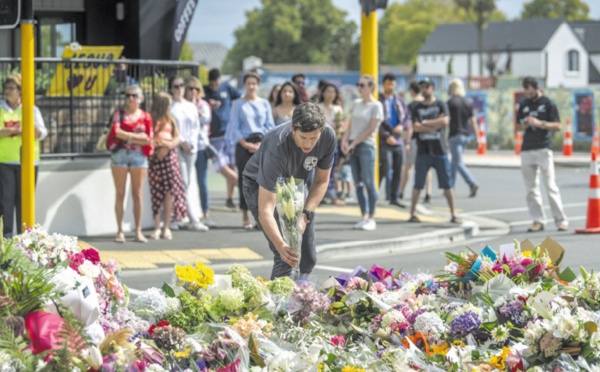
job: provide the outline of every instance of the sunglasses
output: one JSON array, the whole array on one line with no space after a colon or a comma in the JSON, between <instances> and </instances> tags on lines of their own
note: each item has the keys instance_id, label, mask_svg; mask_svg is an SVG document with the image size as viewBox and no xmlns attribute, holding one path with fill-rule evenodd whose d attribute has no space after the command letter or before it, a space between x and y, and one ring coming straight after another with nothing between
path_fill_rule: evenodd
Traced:
<instances>
[{"instance_id":1,"label":"sunglasses","mask_svg":"<svg viewBox=\"0 0 600 372\"><path fill-rule=\"evenodd\" d=\"M358 83L357 82L356 87L361 88L363 88L370 85L363 83Z\"/></svg>"},{"instance_id":2,"label":"sunglasses","mask_svg":"<svg viewBox=\"0 0 600 372\"><path fill-rule=\"evenodd\" d=\"M189 91L193 91L200 92L201 89L197 87L187 87L185 88Z\"/></svg>"},{"instance_id":3,"label":"sunglasses","mask_svg":"<svg viewBox=\"0 0 600 372\"><path fill-rule=\"evenodd\" d=\"M175 84L171 87L174 89L178 89L184 87L184 84Z\"/></svg>"},{"instance_id":4,"label":"sunglasses","mask_svg":"<svg viewBox=\"0 0 600 372\"><path fill-rule=\"evenodd\" d=\"M19 88L15 86L9 85L10 86L6 86L2 89L6 91L18 90Z\"/></svg>"},{"instance_id":5,"label":"sunglasses","mask_svg":"<svg viewBox=\"0 0 600 372\"><path fill-rule=\"evenodd\" d=\"M125 94L125 97L128 98L137 98L139 97L138 94L130 94L129 93Z\"/></svg>"},{"instance_id":6,"label":"sunglasses","mask_svg":"<svg viewBox=\"0 0 600 372\"><path fill-rule=\"evenodd\" d=\"M299 81L297 82L296 83L296 84L301 86L305 85L305 82L303 81Z\"/></svg>"}]
</instances>

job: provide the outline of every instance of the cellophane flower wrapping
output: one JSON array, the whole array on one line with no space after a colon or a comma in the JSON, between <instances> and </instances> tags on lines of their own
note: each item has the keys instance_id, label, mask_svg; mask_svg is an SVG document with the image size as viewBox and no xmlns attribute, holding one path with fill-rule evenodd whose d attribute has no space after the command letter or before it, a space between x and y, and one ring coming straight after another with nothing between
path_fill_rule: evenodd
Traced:
<instances>
[{"instance_id":1,"label":"cellophane flower wrapping","mask_svg":"<svg viewBox=\"0 0 600 372\"><path fill-rule=\"evenodd\" d=\"M297 255L298 264L301 258L302 235L300 224L305 201L305 187L303 179L288 178L278 178L276 188L276 209L278 216L283 239ZM293 268L292 275L292 279L298 279L300 273L297 265Z\"/></svg>"}]
</instances>

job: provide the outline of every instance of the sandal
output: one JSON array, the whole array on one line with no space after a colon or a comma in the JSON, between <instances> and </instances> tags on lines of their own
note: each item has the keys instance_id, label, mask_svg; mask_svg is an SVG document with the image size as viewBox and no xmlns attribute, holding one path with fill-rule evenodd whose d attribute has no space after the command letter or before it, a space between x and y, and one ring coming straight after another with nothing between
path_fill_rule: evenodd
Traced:
<instances>
[{"instance_id":1,"label":"sandal","mask_svg":"<svg viewBox=\"0 0 600 372\"><path fill-rule=\"evenodd\" d=\"M150 236L151 239L156 240L160 240L161 236L161 232L160 228L156 228Z\"/></svg>"},{"instance_id":2,"label":"sandal","mask_svg":"<svg viewBox=\"0 0 600 372\"><path fill-rule=\"evenodd\" d=\"M253 224L249 222L245 222L243 225L244 230L249 231L253 230L254 228Z\"/></svg>"},{"instance_id":3,"label":"sandal","mask_svg":"<svg viewBox=\"0 0 600 372\"><path fill-rule=\"evenodd\" d=\"M450 223L461 224L463 221L459 218L457 216L453 216L450 221Z\"/></svg>"},{"instance_id":4,"label":"sandal","mask_svg":"<svg viewBox=\"0 0 600 372\"><path fill-rule=\"evenodd\" d=\"M148 241L144 235L142 234L144 233L138 232L140 233L136 233L135 241L141 243L148 243Z\"/></svg>"},{"instance_id":5,"label":"sandal","mask_svg":"<svg viewBox=\"0 0 600 372\"><path fill-rule=\"evenodd\" d=\"M172 234L171 230L169 228L165 228L163 232L163 235L162 235L165 240L172 240L173 237Z\"/></svg>"},{"instance_id":6,"label":"sandal","mask_svg":"<svg viewBox=\"0 0 600 372\"><path fill-rule=\"evenodd\" d=\"M123 232L119 232L115 238L114 241L118 243L125 243L126 241L126 240L125 236Z\"/></svg>"},{"instance_id":7,"label":"sandal","mask_svg":"<svg viewBox=\"0 0 600 372\"><path fill-rule=\"evenodd\" d=\"M408 221L408 222L417 223L421 222L421 221L416 215L412 215Z\"/></svg>"}]
</instances>

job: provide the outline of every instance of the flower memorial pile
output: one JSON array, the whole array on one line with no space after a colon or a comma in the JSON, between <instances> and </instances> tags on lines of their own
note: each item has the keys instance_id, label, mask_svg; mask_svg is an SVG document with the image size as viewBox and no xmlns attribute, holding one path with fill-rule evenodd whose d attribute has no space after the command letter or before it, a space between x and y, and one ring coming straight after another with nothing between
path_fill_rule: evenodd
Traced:
<instances>
[{"instance_id":1,"label":"flower memorial pile","mask_svg":"<svg viewBox=\"0 0 600 372\"><path fill-rule=\"evenodd\" d=\"M242 265L234 265L223 275L215 275L211 268L200 262L176 265L171 281L160 288L151 288L132 298L118 279L119 269L114 261L103 262L94 248L81 249L76 238L48 233L36 226L13 239L0 242L0 371L223 371L341 371L600 371L600 273L583 270L578 278L568 269L561 272L558 268L562 255L543 243L539 246L515 243L498 251L486 247L480 252L445 253L450 262L437 276L399 272L375 266L330 278L319 285L305 281L296 283L288 277L269 281L254 276Z\"/></svg>"}]
</instances>

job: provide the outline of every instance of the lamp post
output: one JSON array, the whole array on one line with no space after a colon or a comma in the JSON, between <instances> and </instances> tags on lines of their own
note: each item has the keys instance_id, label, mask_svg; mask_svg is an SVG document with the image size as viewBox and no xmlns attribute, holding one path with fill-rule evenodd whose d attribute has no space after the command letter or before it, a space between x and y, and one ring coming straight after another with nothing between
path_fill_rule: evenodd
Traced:
<instances>
[{"instance_id":1,"label":"lamp post","mask_svg":"<svg viewBox=\"0 0 600 372\"><path fill-rule=\"evenodd\" d=\"M21 190L22 220L25 227L33 227L35 222L35 183L34 160L34 141L35 137L34 122L34 105L35 95L34 72L34 31L33 0L23 0L21 4L22 5L21 22L21 61L22 83L21 91L22 93L22 145L21 168Z\"/></svg>"}]
</instances>

